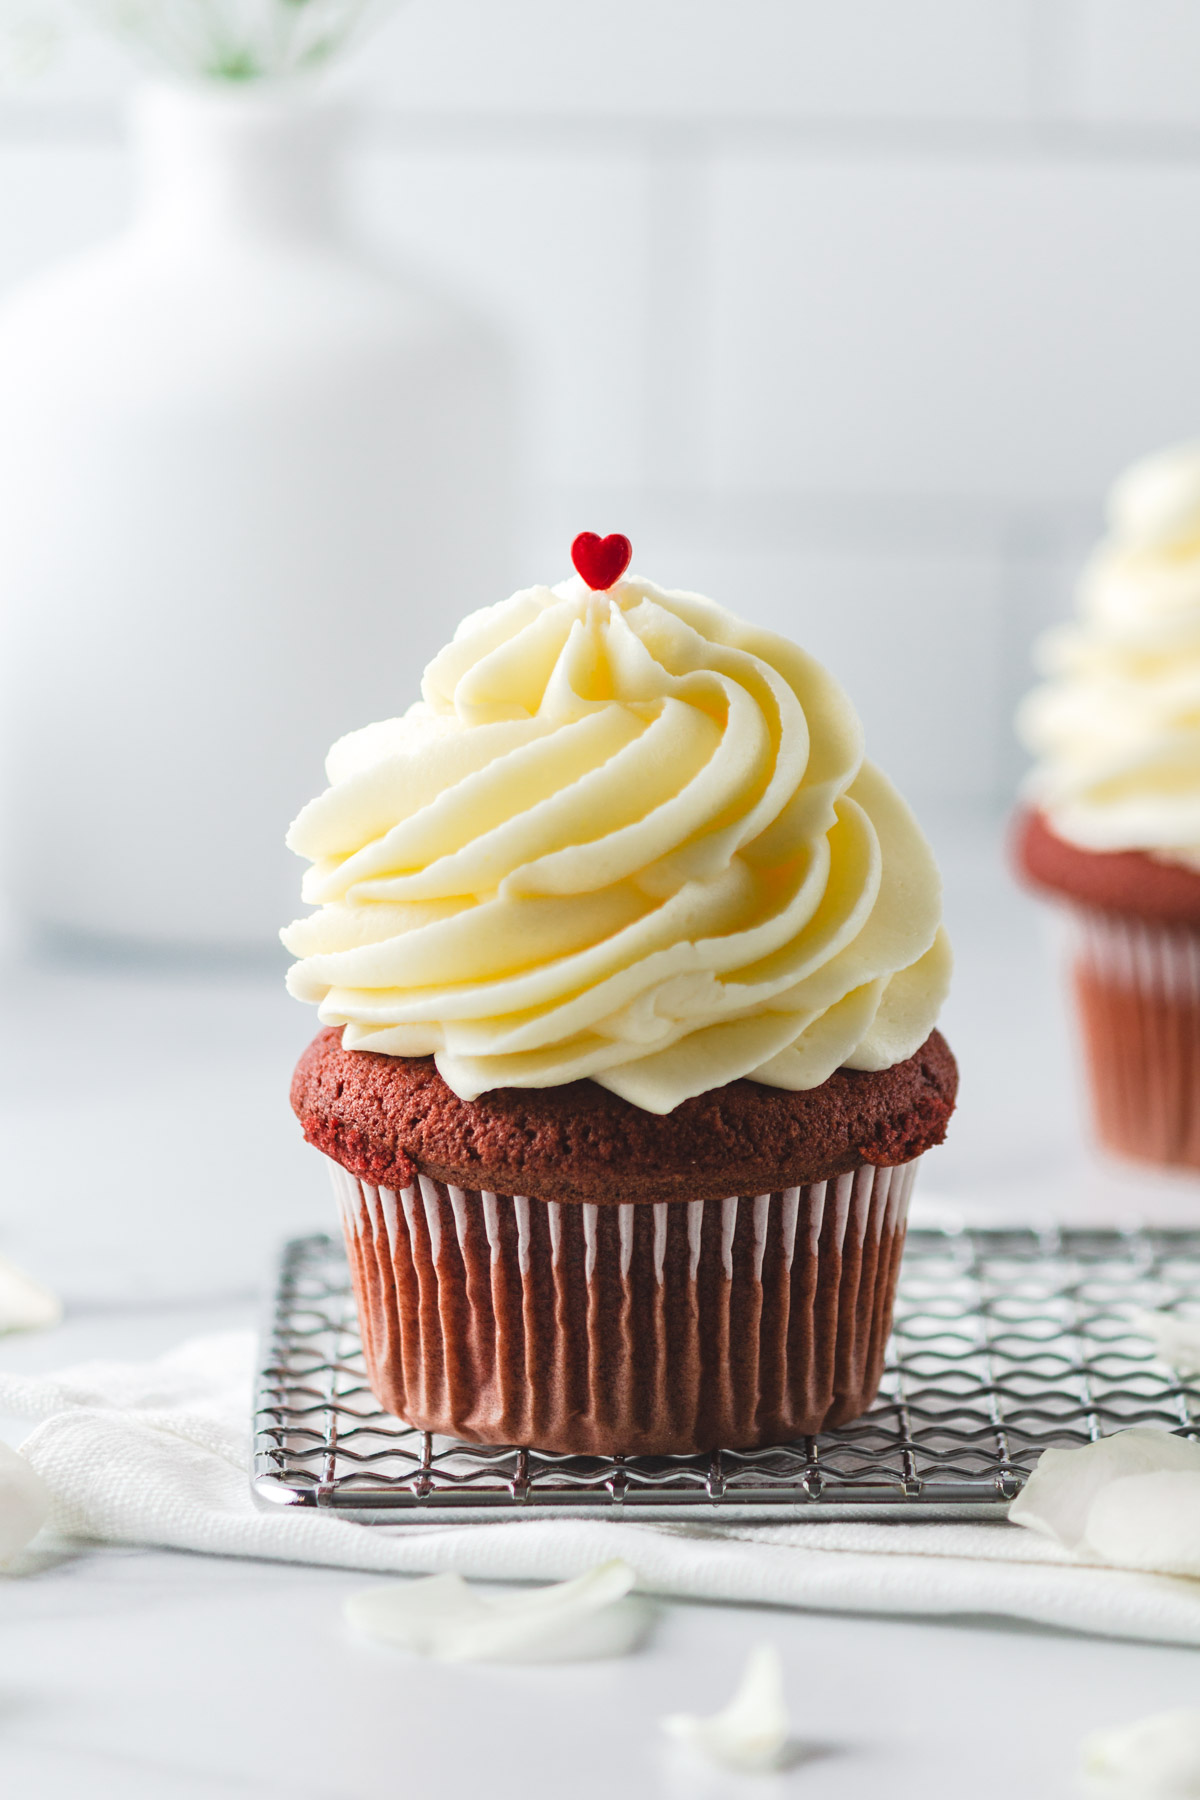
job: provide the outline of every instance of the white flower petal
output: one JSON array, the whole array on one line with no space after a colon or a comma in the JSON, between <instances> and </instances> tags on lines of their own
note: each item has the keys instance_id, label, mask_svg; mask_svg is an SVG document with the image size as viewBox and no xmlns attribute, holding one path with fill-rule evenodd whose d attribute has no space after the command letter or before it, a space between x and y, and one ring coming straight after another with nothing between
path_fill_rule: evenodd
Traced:
<instances>
[{"instance_id":1,"label":"white flower petal","mask_svg":"<svg viewBox=\"0 0 1200 1800\"><path fill-rule=\"evenodd\" d=\"M651 1612L646 1602L630 1595L636 1571L616 1558L571 1581L496 1596L480 1594L455 1573L373 1587L349 1596L344 1611L352 1626L370 1636L419 1654L447 1661L564 1661L616 1656L633 1649L644 1634Z\"/></svg>"},{"instance_id":2,"label":"white flower petal","mask_svg":"<svg viewBox=\"0 0 1200 1800\"><path fill-rule=\"evenodd\" d=\"M789 1743L790 1725L784 1698L782 1669L776 1649L762 1645L752 1652L734 1697L724 1709L707 1719L688 1714L670 1714L661 1720L663 1731L725 1767L754 1772L776 1770L784 1762Z\"/></svg>"},{"instance_id":3,"label":"white flower petal","mask_svg":"<svg viewBox=\"0 0 1200 1800\"><path fill-rule=\"evenodd\" d=\"M1160 1359L1180 1374L1187 1376L1200 1373L1200 1320L1162 1311L1136 1313L1133 1321L1137 1329L1152 1339Z\"/></svg>"},{"instance_id":4,"label":"white flower petal","mask_svg":"<svg viewBox=\"0 0 1200 1800\"><path fill-rule=\"evenodd\" d=\"M1114 1434L1077 1449L1046 1449L1022 1491L1009 1508L1009 1520L1045 1535L1072 1551L1082 1548L1088 1533L1088 1521L1095 1498L1109 1483L1126 1477L1168 1470L1200 1472L1200 1444L1160 1431L1136 1428Z\"/></svg>"},{"instance_id":5,"label":"white flower petal","mask_svg":"<svg viewBox=\"0 0 1200 1800\"><path fill-rule=\"evenodd\" d=\"M62 1306L59 1298L6 1258L0 1256L0 1332L49 1328L62 1322Z\"/></svg>"},{"instance_id":6,"label":"white flower petal","mask_svg":"<svg viewBox=\"0 0 1200 1800\"><path fill-rule=\"evenodd\" d=\"M34 1537L48 1516L50 1497L46 1484L25 1458L7 1444L0 1442L0 1562L10 1558Z\"/></svg>"},{"instance_id":7,"label":"white flower petal","mask_svg":"<svg viewBox=\"0 0 1200 1800\"><path fill-rule=\"evenodd\" d=\"M1200 1468L1192 1470L1170 1470L1124 1477L1107 1485L1093 1500L1087 1519L1085 1546L1114 1566L1195 1577L1200 1576Z\"/></svg>"},{"instance_id":8,"label":"white flower petal","mask_svg":"<svg viewBox=\"0 0 1200 1800\"><path fill-rule=\"evenodd\" d=\"M1148 1717L1133 1724L1099 1731L1086 1738L1082 1746L1082 1772L1089 1780L1089 1792L1133 1800L1137 1797L1200 1796L1200 1710L1184 1709Z\"/></svg>"}]
</instances>

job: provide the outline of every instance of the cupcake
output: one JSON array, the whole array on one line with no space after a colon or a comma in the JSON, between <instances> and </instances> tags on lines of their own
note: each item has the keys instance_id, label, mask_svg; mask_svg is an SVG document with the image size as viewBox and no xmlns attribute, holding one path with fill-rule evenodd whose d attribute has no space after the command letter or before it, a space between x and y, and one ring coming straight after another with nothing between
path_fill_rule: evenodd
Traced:
<instances>
[{"instance_id":1,"label":"cupcake","mask_svg":"<svg viewBox=\"0 0 1200 1800\"><path fill-rule=\"evenodd\" d=\"M319 910L285 930L293 995L316 1004L324 1027L297 1066L291 1098L308 1140L328 1158L340 1202L371 1386L383 1405L415 1426L478 1443L523 1443L562 1453L693 1453L787 1441L861 1414L879 1386L915 1165L943 1137L958 1083L953 1058L934 1026L950 975L936 866L909 809L864 754L861 726L840 686L803 651L700 597L625 577L627 540L584 535L572 548L578 576L471 614L425 672L421 699L403 715L342 738L328 758L329 787L295 820L288 843L312 862L302 893Z\"/></svg>"},{"instance_id":2,"label":"cupcake","mask_svg":"<svg viewBox=\"0 0 1200 1800\"><path fill-rule=\"evenodd\" d=\"M1082 576L1077 621L1045 635L1037 651L1046 682L1026 699L1018 719L1020 735L1037 758L1015 836L1015 860L1026 879L1059 903L1067 921L1070 965L1097 1133L1104 1145L1122 1155L1166 1166L1200 1168L1200 445L1186 445L1139 462L1116 483L1109 501L1109 533Z\"/></svg>"}]
</instances>

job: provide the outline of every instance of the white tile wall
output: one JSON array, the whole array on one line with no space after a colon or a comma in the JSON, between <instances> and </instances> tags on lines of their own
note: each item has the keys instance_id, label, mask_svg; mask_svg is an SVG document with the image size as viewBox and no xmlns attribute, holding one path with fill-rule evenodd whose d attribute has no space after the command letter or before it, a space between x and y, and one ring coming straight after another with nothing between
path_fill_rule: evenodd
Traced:
<instances>
[{"instance_id":1,"label":"white tile wall","mask_svg":"<svg viewBox=\"0 0 1200 1800\"><path fill-rule=\"evenodd\" d=\"M449 109L485 114L618 116L649 121L722 117L1021 118L1030 97L1030 18L1039 0L744 0L445 0L410 0L391 27L362 52L362 67L373 92L387 105L420 111Z\"/></svg>"},{"instance_id":2,"label":"white tile wall","mask_svg":"<svg viewBox=\"0 0 1200 1800\"><path fill-rule=\"evenodd\" d=\"M524 375L526 459L530 480L583 486L640 482L646 474L643 457L649 219L645 170L635 159L583 149L550 158L538 151L503 149L486 156L460 151L367 151L355 160L355 202L362 228L380 248L498 321L514 343Z\"/></svg>"},{"instance_id":3,"label":"white tile wall","mask_svg":"<svg viewBox=\"0 0 1200 1800\"><path fill-rule=\"evenodd\" d=\"M1111 167L1106 163L870 159L837 160L741 155L722 162L714 192L711 468L716 482L838 492L952 494L1033 503L1085 497L1128 457L1200 421L1200 368L1196 362L1196 302L1200 292L1200 237L1180 225L1200 209L1200 167Z\"/></svg>"},{"instance_id":4,"label":"white tile wall","mask_svg":"<svg viewBox=\"0 0 1200 1800\"><path fill-rule=\"evenodd\" d=\"M1067 44L1063 101L1070 112L1079 117L1102 122L1200 125L1200 10L1192 0L1065 0Z\"/></svg>"},{"instance_id":5,"label":"white tile wall","mask_svg":"<svg viewBox=\"0 0 1200 1800\"><path fill-rule=\"evenodd\" d=\"M409 0L359 54L349 78L368 103L368 132L353 161L353 206L365 238L497 321L525 374L525 558L529 578L556 578L575 529L630 530L641 569L669 584L697 587L801 637L845 679L865 715L872 750L919 799L995 800L1010 790L1021 764L1007 724L1034 631L1065 606L1108 479L1130 456L1200 425L1200 2L1192 0L597 0ZM113 229L130 202L130 168L119 146L117 102L129 82L128 61L97 40L77 41L43 81L0 88L0 285Z\"/></svg>"},{"instance_id":6,"label":"white tile wall","mask_svg":"<svg viewBox=\"0 0 1200 1800\"><path fill-rule=\"evenodd\" d=\"M998 655L993 670L993 684L998 697L999 749L997 771L1000 793L1009 794L1026 772L1030 760L1009 727L1016 704L1035 678L1030 651L1039 634L1070 612L1081 567L1103 524L1097 507L1049 528L1043 523L1013 530L1005 544L999 608L1000 624Z\"/></svg>"}]
</instances>

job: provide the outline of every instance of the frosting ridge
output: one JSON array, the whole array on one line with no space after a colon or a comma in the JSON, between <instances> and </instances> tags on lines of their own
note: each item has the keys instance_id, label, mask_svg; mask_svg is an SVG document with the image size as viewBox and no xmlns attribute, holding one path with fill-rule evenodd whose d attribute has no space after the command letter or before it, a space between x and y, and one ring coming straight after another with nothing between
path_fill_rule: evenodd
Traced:
<instances>
[{"instance_id":1,"label":"frosting ridge","mask_svg":"<svg viewBox=\"0 0 1200 1800\"><path fill-rule=\"evenodd\" d=\"M1109 503L1109 531L1080 580L1077 620L1043 634L1035 658L1047 681L1027 697L1018 714L1018 735L1039 760L1027 789L1059 837L1093 851L1141 850L1200 868L1200 444L1186 444L1136 463L1114 486Z\"/></svg>"},{"instance_id":2,"label":"frosting ridge","mask_svg":"<svg viewBox=\"0 0 1200 1800\"><path fill-rule=\"evenodd\" d=\"M288 987L344 1031L345 1048L434 1057L443 1079L464 1100L495 1087L555 1086L584 1076L658 1114L740 1076L792 1090L819 1086L837 1067L886 1068L912 1055L932 1029L950 974L936 866L910 811L863 754L861 727L840 686L805 652L702 598L631 578L594 593L579 579L526 591L468 618L425 672L421 700L403 716L348 735L329 752L329 789L305 808L288 833L291 847L312 861L302 895L321 909L282 933L297 961Z\"/></svg>"}]
</instances>

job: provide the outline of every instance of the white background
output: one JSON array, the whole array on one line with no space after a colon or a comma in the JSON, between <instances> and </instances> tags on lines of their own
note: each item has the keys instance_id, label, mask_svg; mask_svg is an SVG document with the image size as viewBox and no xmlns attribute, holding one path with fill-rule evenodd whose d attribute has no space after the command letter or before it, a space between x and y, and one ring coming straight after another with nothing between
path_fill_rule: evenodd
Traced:
<instances>
[{"instance_id":1,"label":"white background","mask_svg":"<svg viewBox=\"0 0 1200 1800\"><path fill-rule=\"evenodd\" d=\"M352 71L365 111L351 176L359 228L383 255L425 270L507 324L525 369L522 558L513 580L558 579L576 529L629 531L640 570L668 585L694 586L797 637L828 660L859 702L873 752L921 806L945 866L960 971L945 1023L966 1078L950 1141L921 1174L926 1199L967 1216L1195 1219L1193 1183L1107 1169L1086 1151L1073 1094L1066 1026L1031 904L1006 875L996 827L1021 766L1008 723L1036 627L1064 611L1109 478L1135 454L1200 429L1200 0L411 0ZM670 1607L649 1655L608 1670L461 1671L419 1667L345 1642L337 1610L354 1577L136 1551L88 1554L7 1589L0 1659L0 1777L32 1794L119 1800L216 1800L243 1794L346 1800L416 1785L429 1794L825 1795L1068 1794L1082 1732L1196 1698L1194 1652L1084 1640L989 1622L866 1621L717 1607ZM320 1160L303 1145L286 1103L286 1075L314 1023L275 979L24 964L0 966L6 1021L0 1036L0 1247L61 1289L69 1309L61 1331L3 1346L9 1368L155 1353L194 1331L248 1323L271 1248L283 1234L332 1222ZM0 90L0 286L115 230L134 198L119 118L128 65L104 46L76 44L44 79ZM655 1715L722 1700L750 1643L781 1646L799 1729L837 1753L782 1782L700 1784L661 1763Z\"/></svg>"},{"instance_id":2,"label":"white background","mask_svg":"<svg viewBox=\"0 0 1200 1800\"><path fill-rule=\"evenodd\" d=\"M625 530L635 539L637 568L666 584L696 587L801 639L846 680L867 722L871 749L916 801L997 802L1021 768L1009 725L1035 627L1064 611L1108 481L1134 455L1200 429L1200 9L1190 0L489 0L411 0L361 51L350 75L365 110L351 177L360 229L384 256L410 263L506 323L521 355L526 403L521 581L559 578L576 529ZM133 203L119 120L129 61L99 41L77 38L38 81L10 79L0 94L0 284L113 230Z\"/></svg>"}]
</instances>

